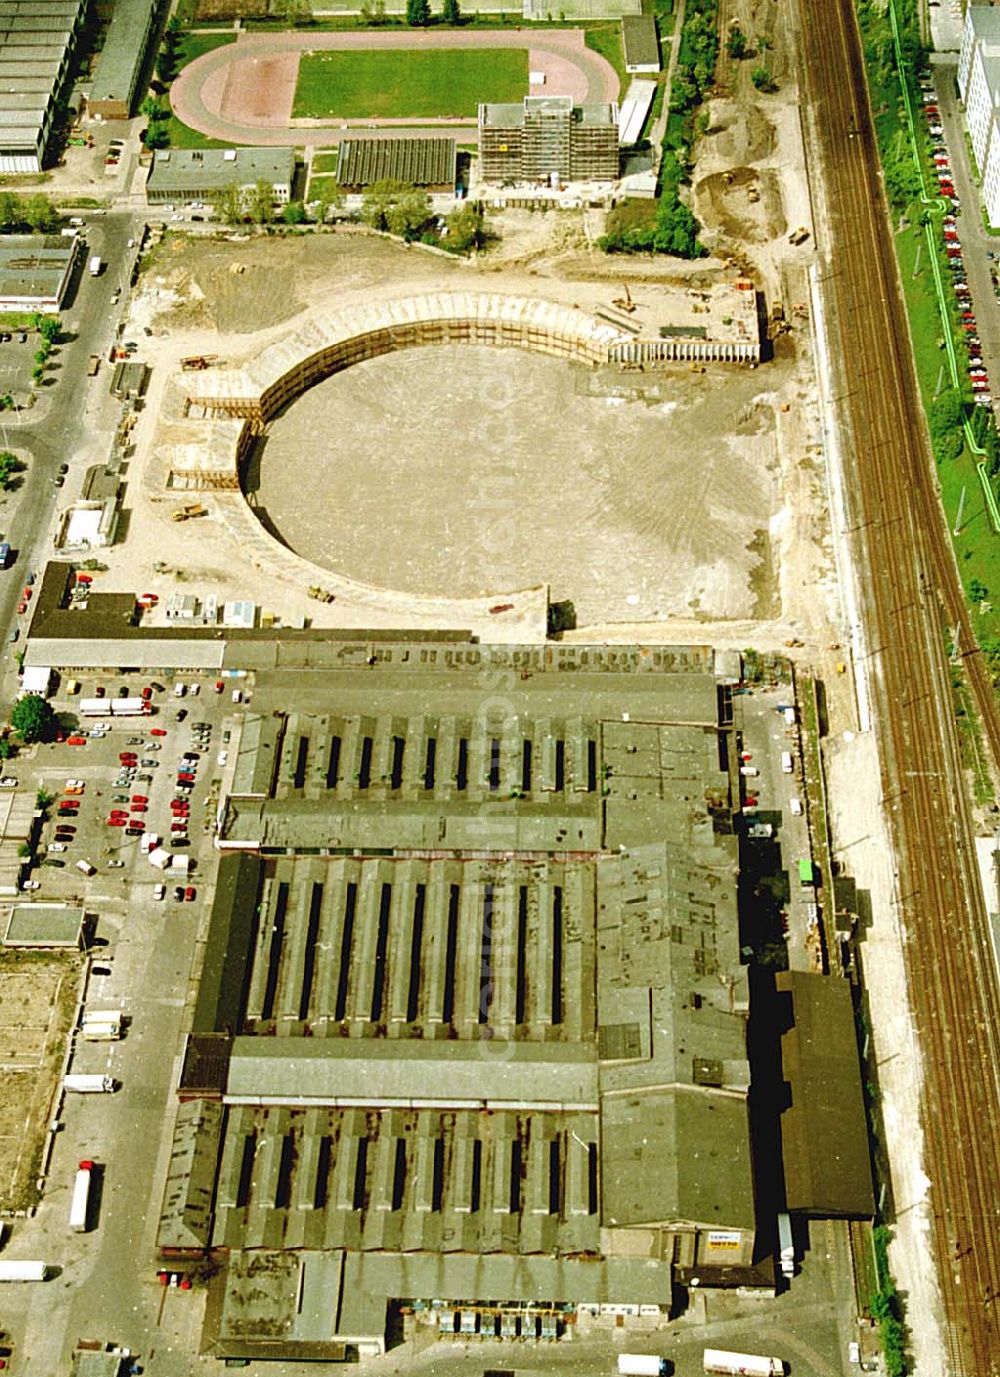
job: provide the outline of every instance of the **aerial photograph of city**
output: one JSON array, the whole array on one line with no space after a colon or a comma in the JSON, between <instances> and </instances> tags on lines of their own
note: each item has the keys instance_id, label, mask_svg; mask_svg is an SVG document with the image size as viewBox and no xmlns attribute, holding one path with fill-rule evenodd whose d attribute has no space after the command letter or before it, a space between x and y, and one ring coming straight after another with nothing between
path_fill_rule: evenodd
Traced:
<instances>
[{"instance_id":1,"label":"aerial photograph of city","mask_svg":"<svg viewBox=\"0 0 1000 1377\"><path fill-rule=\"evenodd\" d=\"M306 1377L349 1369L365 1377L1000 1377L1000 3L945 0L547 0L0 0L0 1377Z\"/></svg>"}]
</instances>

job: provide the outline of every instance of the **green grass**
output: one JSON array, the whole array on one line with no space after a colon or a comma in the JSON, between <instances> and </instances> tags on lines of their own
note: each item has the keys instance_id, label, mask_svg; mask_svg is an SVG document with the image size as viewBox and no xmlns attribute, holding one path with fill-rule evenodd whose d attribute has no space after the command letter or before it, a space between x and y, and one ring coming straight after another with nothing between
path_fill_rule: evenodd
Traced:
<instances>
[{"instance_id":1,"label":"green grass","mask_svg":"<svg viewBox=\"0 0 1000 1377\"><path fill-rule=\"evenodd\" d=\"M621 38L621 29L619 20L614 22L589 24L586 28L585 41L587 47L606 59L617 73L623 94L629 80L625 69Z\"/></svg>"},{"instance_id":2,"label":"green grass","mask_svg":"<svg viewBox=\"0 0 1000 1377\"><path fill-rule=\"evenodd\" d=\"M201 33L185 33L178 46L177 72L198 58L218 48L235 42L236 34L231 32L209 34Z\"/></svg>"},{"instance_id":3,"label":"green grass","mask_svg":"<svg viewBox=\"0 0 1000 1377\"><path fill-rule=\"evenodd\" d=\"M395 50L340 52L302 55L293 109L294 118L343 119L475 116L479 102L519 102L528 91L528 51L508 49L484 50L466 49L429 51Z\"/></svg>"},{"instance_id":4,"label":"green grass","mask_svg":"<svg viewBox=\"0 0 1000 1377\"><path fill-rule=\"evenodd\" d=\"M336 172L339 154L335 152L319 152L314 155L311 165L311 171L313 175L319 175Z\"/></svg>"}]
</instances>

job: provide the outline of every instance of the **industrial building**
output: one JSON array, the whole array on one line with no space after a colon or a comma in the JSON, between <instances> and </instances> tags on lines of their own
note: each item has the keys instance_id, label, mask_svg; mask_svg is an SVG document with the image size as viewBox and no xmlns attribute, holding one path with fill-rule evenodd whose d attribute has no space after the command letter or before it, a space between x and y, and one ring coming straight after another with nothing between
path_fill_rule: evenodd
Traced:
<instances>
[{"instance_id":1,"label":"industrial building","mask_svg":"<svg viewBox=\"0 0 1000 1377\"><path fill-rule=\"evenodd\" d=\"M218 1356L334 1357L346 1345L379 1350L396 1301L436 1308L442 1330L470 1311L480 1332L556 1330L576 1308L630 1303L668 1311L674 1280L697 1273L703 1285L771 1285L774 1274L757 1257L746 1032L750 1001L736 914L737 843L730 810L736 775L709 649L673 647L641 655L627 648L504 649L404 643L318 676L301 712L248 714L231 749L235 767L220 806L221 865L199 992L179 1086L181 1100L157 1241L165 1259L210 1254L225 1265L213 1285L203 1347ZM483 675L506 663L523 670L499 698L482 694Z\"/></svg>"},{"instance_id":2,"label":"industrial building","mask_svg":"<svg viewBox=\"0 0 1000 1377\"><path fill-rule=\"evenodd\" d=\"M965 106L966 122L976 163L981 176L981 190L989 225L994 228L1000 227L1000 9L990 5L969 5L965 13L965 21L958 73L959 90Z\"/></svg>"},{"instance_id":3,"label":"industrial building","mask_svg":"<svg viewBox=\"0 0 1000 1377\"><path fill-rule=\"evenodd\" d=\"M432 193L454 193L456 185L457 145L453 138L404 138L371 136L345 138L339 144L336 177L338 185L346 192L357 193L380 181L391 179L422 188Z\"/></svg>"},{"instance_id":4,"label":"industrial building","mask_svg":"<svg viewBox=\"0 0 1000 1377\"><path fill-rule=\"evenodd\" d=\"M146 63L150 38L156 22L158 0L114 0L114 12L106 34L104 45L95 66L88 103L88 113L99 118L122 120L132 117Z\"/></svg>"},{"instance_id":5,"label":"industrial building","mask_svg":"<svg viewBox=\"0 0 1000 1377\"><path fill-rule=\"evenodd\" d=\"M652 14L622 17L621 22L622 46L625 69L630 75L658 73L662 64L655 19Z\"/></svg>"},{"instance_id":6,"label":"industrial building","mask_svg":"<svg viewBox=\"0 0 1000 1377\"><path fill-rule=\"evenodd\" d=\"M0 311L56 311L61 308L75 266L79 258L81 241L75 236L29 235L5 235L0 238Z\"/></svg>"},{"instance_id":7,"label":"industrial building","mask_svg":"<svg viewBox=\"0 0 1000 1377\"><path fill-rule=\"evenodd\" d=\"M253 193L260 181L271 185L275 205L285 205L290 200L295 171L295 157L292 148L247 147L235 149L169 149L156 151L146 185L146 195L149 206L198 202L210 208L229 187L236 186L245 197Z\"/></svg>"},{"instance_id":8,"label":"industrial building","mask_svg":"<svg viewBox=\"0 0 1000 1377\"><path fill-rule=\"evenodd\" d=\"M66 87L87 5L85 0L2 0L0 7L0 174L11 175L41 172L44 167L57 107Z\"/></svg>"},{"instance_id":9,"label":"industrial building","mask_svg":"<svg viewBox=\"0 0 1000 1377\"><path fill-rule=\"evenodd\" d=\"M618 113L615 103L576 105L570 96L529 96L520 104L481 104L478 113L480 176L484 183L505 185L548 183L611 183L619 178Z\"/></svg>"}]
</instances>

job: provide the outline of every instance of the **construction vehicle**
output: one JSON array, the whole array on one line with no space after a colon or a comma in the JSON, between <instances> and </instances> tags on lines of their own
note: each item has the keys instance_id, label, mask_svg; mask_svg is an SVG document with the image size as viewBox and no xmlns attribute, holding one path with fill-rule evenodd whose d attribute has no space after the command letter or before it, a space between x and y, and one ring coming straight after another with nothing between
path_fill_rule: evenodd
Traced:
<instances>
[{"instance_id":1,"label":"construction vehicle","mask_svg":"<svg viewBox=\"0 0 1000 1377\"><path fill-rule=\"evenodd\" d=\"M96 354L91 354L89 357L87 372L89 376L94 376L98 371L100 363L100 356Z\"/></svg>"},{"instance_id":2,"label":"construction vehicle","mask_svg":"<svg viewBox=\"0 0 1000 1377\"><path fill-rule=\"evenodd\" d=\"M624 286L624 296L613 299L611 304L615 307L631 315L636 309L636 305L631 297L630 291L627 282Z\"/></svg>"},{"instance_id":3,"label":"construction vehicle","mask_svg":"<svg viewBox=\"0 0 1000 1377\"><path fill-rule=\"evenodd\" d=\"M181 507L173 511L170 518L175 522L181 522L208 514L208 510L202 503L193 503Z\"/></svg>"},{"instance_id":4,"label":"construction vehicle","mask_svg":"<svg viewBox=\"0 0 1000 1377\"><path fill-rule=\"evenodd\" d=\"M331 603L335 601L335 594L316 586L310 586L308 590L308 597L312 599L325 603Z\"/></svg>"},{"instance_id":5,"label":"construction vehicle","mask_svg":"<svg viewBox=\"0 0 1000 1377\"><path fill-rule=\"evenodd\" d=\"M210 355L204 355L188 356L181 359L180 363L183 371L201 371L209 367L210 364L218 360L218 355L212 354Z\"/></svg>"},{"instance_id":6,"label":"construction vehicle","mask_svg":"<svg viewBox=\"0 0 1000 1377\"><path fill-rule=\"evenodd\" d=\"M788 235L789 242L795 247L805 242L809 237L810 231L805 226L799 226Z\"/></svg>"}]
</instances>

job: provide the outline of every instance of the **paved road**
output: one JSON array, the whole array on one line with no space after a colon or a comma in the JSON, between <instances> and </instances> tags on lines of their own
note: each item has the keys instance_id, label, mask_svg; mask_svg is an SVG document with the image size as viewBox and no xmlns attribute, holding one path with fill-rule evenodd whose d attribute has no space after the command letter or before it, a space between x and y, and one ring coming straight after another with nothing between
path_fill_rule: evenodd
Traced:
<instances>
[{"instance_id":1,"label":"paved road","mask_svg":"<svg viewBox=\"0 0 1000 1377\"><path fill-rule=\"evenodd\" d=\"M1000 239L987 234L982 219L979 191L973 176L964 131L964 121L956 88L957 66L952 60L933 65L932 71L956 189L963 209L958 221L966 278L968 282L986 369L989 375L994 404L1000 399L1000 310L992 284L987 253L1000 251Z\"/></svg>"},{"instance_id":2,"label":"paved road","mask_svg":"<svg viewBox=\"0 0 1000 1377\"><path fill-rule=\"evenodd\" d=\"M184 123L210 137L239 144L278 146L309 144L325 146L336 144L344 135L343 122L296 121L278 128L269 118L243 122L223 118L204 97L204 84L235 62L272 57L297 51L438 48L505 48L526 47L568 61L580 69L587 81L587 102L607 102L619 99L619 77L605 59L584 45L579 31L566 30L543 34L517 31L489 30L484 32L329 33L244 36L237 42L211 51L185 67L170 89L173 111ZM443 133L458 126L465 141L476 132L457 121L430 122L427 129L408 128L400 132L412 137L416 134ZM347 122L354 129L367 127L368 121Z\"/></svg>"}]
</instances>

